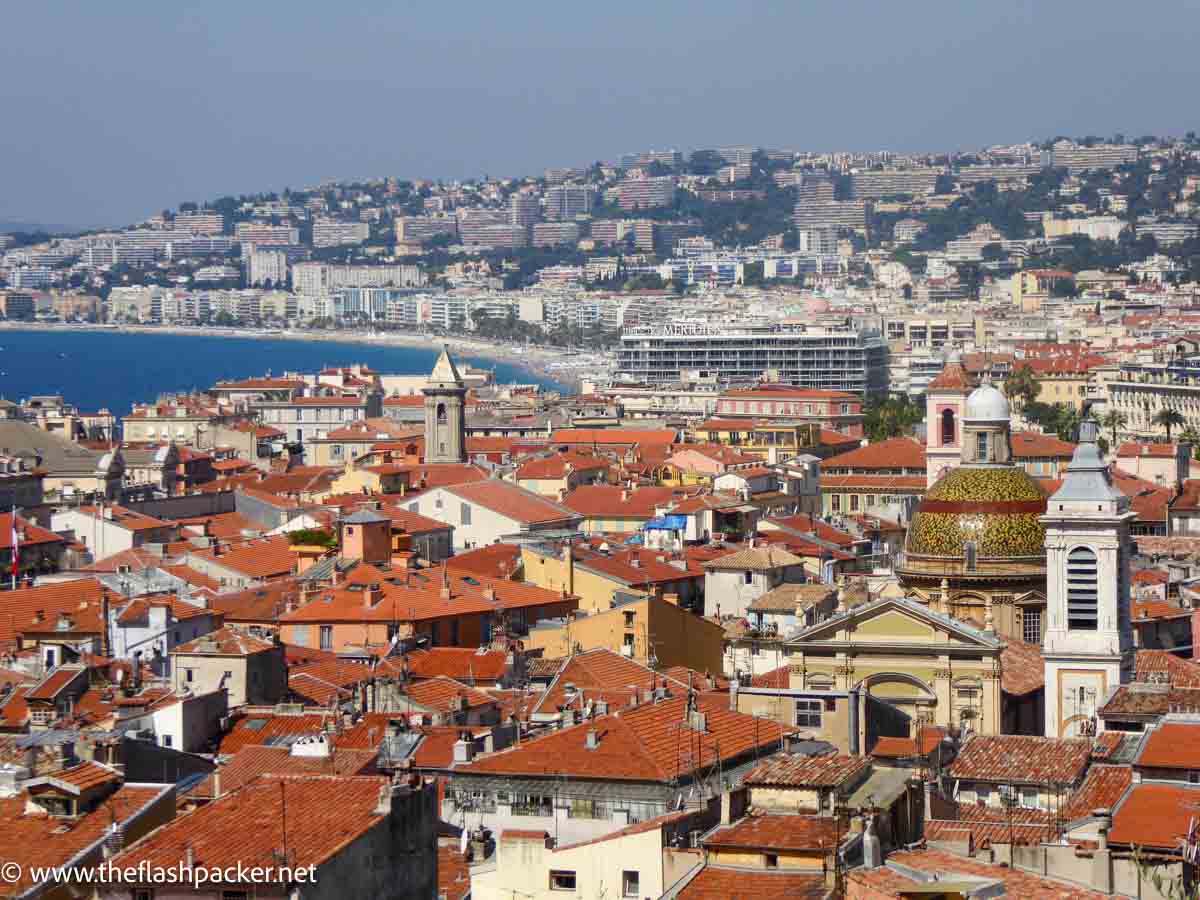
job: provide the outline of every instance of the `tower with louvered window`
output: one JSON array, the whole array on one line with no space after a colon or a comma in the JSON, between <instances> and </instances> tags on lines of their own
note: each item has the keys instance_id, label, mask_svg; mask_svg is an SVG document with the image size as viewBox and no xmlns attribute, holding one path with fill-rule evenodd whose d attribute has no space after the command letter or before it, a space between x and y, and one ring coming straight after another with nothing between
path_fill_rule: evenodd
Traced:
<instances>
[{"instance_id":1,"label":"tower with louvered window","mask_svg":"<svg viewBox=\"0 0 1200 900\"><path fill-rule=\"evenodd\" d=\"M1047 624L1043 648L1045 675L1045 735L1053 737L1093 736L1099 728L1097 712L1117 685L1130 680L1134 663L1134 643L1130 611L1130 521L1135 518L1126 496L1114 486L1097 444L1097 425L1090 419L1081 424L1079 444L1059 490L1048 499L1046 513L1040 518L1046 529L1047 579Z\"/></svg>"}]
</instances>

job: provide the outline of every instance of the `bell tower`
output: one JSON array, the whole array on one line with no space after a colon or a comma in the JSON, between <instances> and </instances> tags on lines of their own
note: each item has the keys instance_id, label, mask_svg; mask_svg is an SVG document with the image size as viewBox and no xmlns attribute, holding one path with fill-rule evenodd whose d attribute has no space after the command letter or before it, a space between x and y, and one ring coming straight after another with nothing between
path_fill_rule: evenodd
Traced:
<instances>
[{"instance_id":1,"label":"bell tower","mask_svg":"<svg viewBox=\"0 0 1200 900\"><path fill-rule=\"evenodd\" d=\"M423 391L425 415L425 463L466 463L465 410L465 400L467 389L447 349L444 347Z\"/></svg>"},{"instance_id":2,"label":"bell tower","mask_svg":"<svg viewBox=\"0 0 1200 900\"><path fill-rule=\"evenodd\" d=\"M927 486L932 486L947 470L961 463L963 450L963 421L967 396L973 385L957 354L951 354L941 372L928 385L926 396L926 438Z\"/></svg>"},{"instance_id":3,"label":"bell tower","mask_svg":"<svg viewBox=\"0 0 1200 900\"><path fill-rule=\"evenodd\" d=\"M1130 522L1135 516L1125 495L1114 486L1097 444L1098 426L1090 418L1081 424L1079 442L1059 490L1047 500L1047 512L1040 518L1046 528L1048 621L1043 648L1045 675L1045 734L1050 737L1092 736L1098 731L1097 711L1113 688L1131 679L1135 652L1130 612Z\"/></svg>"}]
</instances>

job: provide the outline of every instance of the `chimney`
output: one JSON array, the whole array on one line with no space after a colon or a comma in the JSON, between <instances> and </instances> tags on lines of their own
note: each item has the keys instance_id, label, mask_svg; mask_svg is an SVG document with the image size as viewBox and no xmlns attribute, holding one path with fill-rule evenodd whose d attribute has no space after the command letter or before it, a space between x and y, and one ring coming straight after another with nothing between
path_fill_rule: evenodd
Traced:
<instances>
[{"instance_id":1,"label":"chimney","mask_svg":"<svg viewBox=\"0 0 1200 900\"><path fill-rule=\"evenodd\" d=\"M468 763L472 761L474 752L474 745L469 741L461 737L453 744L453 760L455 764L462 763Z\"/></svg>"},{"instance_id":2,"label":"chimney","mask_svg":"<svg viewBox=\"0 0 1200 900\"><path fill-rule=\"evenodd\" d=\"M188 870L194 869L195 861L194 851L191 845L185 847L185 865Z\"/></svg>"},{"instance_id":3,"label":"chimney","mask_svg":"<svg viewBox=\"0 0 1200 900\"><path fill-rule=\"evenodd\" d=\"M628 502L630 494L629 490L627 489L622 489L621 496L621 502Z\"/></svg>"},{"instance_id":4,"label":"chimney","mask_svg":"<svg viewBox=\"0 0 1200 900\"><path fill-rule=\"evenodd\" d=\"M705 713L698 710L691 710L688 715L688 725L694 730L704 732L707 726L706 717Z\"/></svg>"},{"instance_id":5,"label":"chimney","mask_svg":"<svg viewBox=\"0 0 1200 900\"><path fill-rule=\"evenodd\" d=\"M865 819L865 825L862 840L863 868L868 869L878 868L883 862L883 855L881 842L875 830L875 814L866 814Z\"/></svg>"},{"instance_id":6,"label":"chimney","mask_svg":"<svg viewBox=\"0 0 1200 900\"><path fill-rule=\"evenodd\" d=\"M599 737L596 729L592 728L587 731L585 747L590 750L594 750L598 748L599 742Z\"/></svg>"},{"instance_id":7,"label":"chimney","mask_svg":"<svg viewBox=\"0 0 1200 900\"><path fill-rule=\"evenodd\" d=\"M608 715L608 702L602 698L596 701L594 709L596 717Z\"/></svg>"}]
</instances>

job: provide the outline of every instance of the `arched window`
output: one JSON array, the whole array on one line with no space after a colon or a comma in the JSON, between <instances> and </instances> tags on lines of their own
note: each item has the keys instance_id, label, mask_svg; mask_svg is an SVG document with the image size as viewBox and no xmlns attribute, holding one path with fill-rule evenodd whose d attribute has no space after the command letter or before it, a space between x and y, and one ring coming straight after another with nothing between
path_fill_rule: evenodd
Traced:
<instances>
[{"instance_id":1,"label":"arched window","mask_svg":"<svg viewBox=\"0 0 1200 900\"><path fill-rule=\"evenodd\" d=\"M942 446L950 446L955 444L956 440L956 432L954 411L950 409L945 409L941 415L941 442Z\"/></svg>"},{"instance_id":2,"label":"arched window","mask_svg":"<svg viewBox=\"0 0 1200 900\"><path fill-rule=\"evenodd\" d=\"M1096 630L1098 625L1098 568L1097 557L1094 551L1086 547L1078 547L1068 552L1066 579L1068 628L1075 630Z\"/></svg>"},{"instance_id":3,"label":"arched window","mask_svg":"<svg viewBox=\"0 0 1200 900\"><path fill-rule=\"evenodd\" d=\"M445 403L438 403L436 410L436 418L438 424L445 424L447 417Z\"/></svg>"}]
</instances>

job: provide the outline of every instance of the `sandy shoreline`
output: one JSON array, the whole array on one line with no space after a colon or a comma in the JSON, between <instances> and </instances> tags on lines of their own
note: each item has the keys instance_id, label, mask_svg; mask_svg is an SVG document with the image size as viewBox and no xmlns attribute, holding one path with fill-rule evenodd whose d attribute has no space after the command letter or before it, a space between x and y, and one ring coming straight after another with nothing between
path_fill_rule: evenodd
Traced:
<instances>
[{"instance_id":1,"label":"sandy shoreline","mask_svg":"<svg viewBox=\"0 0 1200 900\"><path fill-rule=\"evenodd\" d=\"M575 369L549 369L550 364L578 360L578 354L560 350L493 343L455 336L400 334L390 332L370 333L355 331L252 331L215 327L148 326L122 325L115 327L101 325L0 321L0 330L32 330L50 332L76 332L80 331L150 335L167 334L205 337L340 343L432 349L445 345L455 354L504 363L575 388L582 373L595 374L597 366Z\"/></svg>"}]
</instances>

